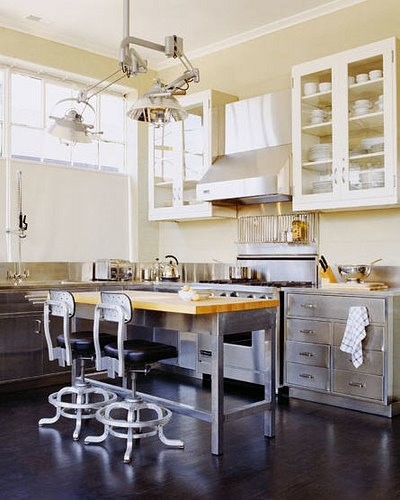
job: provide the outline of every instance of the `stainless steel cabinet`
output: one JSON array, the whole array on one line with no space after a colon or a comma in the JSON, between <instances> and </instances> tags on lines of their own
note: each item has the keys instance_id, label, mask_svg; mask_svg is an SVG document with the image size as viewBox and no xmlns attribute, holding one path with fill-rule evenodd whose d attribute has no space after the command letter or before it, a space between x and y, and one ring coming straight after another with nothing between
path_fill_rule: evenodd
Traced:
<instances>
[{"instance_id":1,"label":"stainless steel cabinet","mask_svg":"<svg viewBox=\"0 0 400 500\"><path fill-rule=\"evenodd\" d=\"M15 380L39 376L43 375L43 344L42 337L38 331L38 328L42 318L41 314L25 315L16 314L0 318L0 382Z\"/></svg>"},{"instance_id":2,"label":"stainless steel cabinet","mask_svg":"<svg viewBox=\"0 0 400 500\"><path fill-rule=\"evenodd\" d=\"M400 306L400 298L395 295L382 293L352 294L341 295L321 290L299 290L287 292L285 299L285 383L289 388L290 396L388 416L400 413L400 378L397 360L400 352L400 321L393 312ZM367 335L362 343L363 355L363 363L358 369L353 366L350 354L342 352L340 348L350 307L363 305L368 309L370 324L366 329Z\"/></svg>"}]
</instances>

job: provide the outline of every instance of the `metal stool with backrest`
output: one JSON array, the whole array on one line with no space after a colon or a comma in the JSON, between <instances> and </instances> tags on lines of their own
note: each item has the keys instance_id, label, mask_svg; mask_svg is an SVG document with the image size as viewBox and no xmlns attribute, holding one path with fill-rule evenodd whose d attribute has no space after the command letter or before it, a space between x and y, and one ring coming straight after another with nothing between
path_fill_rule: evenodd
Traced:
<instances>
[{"instance_id":1,"label":"metal stool with backrest","mask_svg":"<svg viewBox=\"0 0 400 500\"><path fill-rule=\"evenodd\" d=\"M123 293L111 292L101 292L101 303L96 306L94 317L94 335L96 351L96 370L107 369L109 376L117 376L125 378L127 372L130 372L132 381L131 392L123 401L113 403L97 411L96 417L104 426L104 433L99 436L89 436L85 438L85 444L104 442L108 434L128 440L124 458L126 463L131 461L132 450L134 441L157 434L162 443L170 447L181 448L185 447L183 441L176 439L168 439L164 434L163 428L169 421L172 415L170 410L144 400L136 391L136 376L137 372L148 373L151 364L164 359L177 357L177 350L174 346L138 339L127 340L127 325L132 319L132 307L130 297ZM117 341L104 346L104 356L102 356L99 338L99 325L101 320L118 323ZM121 409L123 414L121 419Z\"/></svg>"},{"instance_id":2,"label":"metal stool with backrest","mask_svg":"<svg viewBox=\"0 0 400 500\"><path fill-rule=\"evenodd\" d=\"M53 290L49 292L50 298L44 303L44 328L50 362L57 359L60 366L71 366L71 386L64 387L58 391L49 395L48 400L56 409L56 416L49 418L43 418L39 420L39 426L56 423L61 416L76 420L76 424L73 434L73 440L79 439L83 419L95 418L96 410L117 400L117 394L104 389L92 386L85 376L85 364L87 360L93 361L95 352L93 335L93 331L71 331L71 323L75 314L75 301L73 296L69 291ZM52 317L62 318L63 324L63 333L57 336L57 346L53 346L50 323ZM108 334L99 334L99 345L103 346L113 340L113 336ZM77 377L77 365L79 361L81 371Z\"/></svg>"}]
</instances>

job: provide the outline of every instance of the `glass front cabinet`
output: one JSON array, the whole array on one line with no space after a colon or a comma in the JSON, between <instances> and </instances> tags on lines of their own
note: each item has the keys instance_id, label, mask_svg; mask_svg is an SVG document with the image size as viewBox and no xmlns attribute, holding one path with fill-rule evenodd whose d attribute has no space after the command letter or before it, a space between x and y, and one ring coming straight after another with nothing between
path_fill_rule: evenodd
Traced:
<instances>
[{"instance_id":1,"label":"glass front cabinet","mask_svg":"<svg viewBox=\"0 0 400 500\"><path fill-rule=\"evenodd\" d=\"M236 217L236 211L233 207L215 205L210 202L196 201L196 186L206 171L219 156L224 154L225 132L225 104L237 100L236 97L213 90L209 90L193 94L182 96L179 101L189 114L185 121L171 123L159 128L149 128L149 220L183 220L232 217Z\"/></svg>"},{"instance_id":2,"label":"glass front cabinet","mask_svg":"<svg viewBox=\"0 0 400 500\"><path fill-rule=\"evenodd\" d=\"M394 38L385 40L296 66L292 69L293 93L292 119L293 123L293 210L338 209L394 205L398 203L398 95L397 84L398 60L398 41Z\"/></svg>"}]
</instances>

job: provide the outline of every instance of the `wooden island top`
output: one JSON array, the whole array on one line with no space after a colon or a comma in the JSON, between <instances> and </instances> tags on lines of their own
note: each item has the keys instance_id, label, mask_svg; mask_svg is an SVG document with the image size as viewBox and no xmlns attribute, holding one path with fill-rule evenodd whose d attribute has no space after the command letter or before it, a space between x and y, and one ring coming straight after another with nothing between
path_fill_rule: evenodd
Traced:
<instances>
[{"instance_id":1,"label":"wooden island top","mask_svg":"<svg viewBox=\"0 0 400 500\"><path fill-rule=\"evenodd\" d=\"M263 299L251 298L229 297L211 297L205 300L193 301L186 301L180 298L177 293L154 292L148 291L122 291L131 298L133 308L137 309L187 314L193 315L220 313L279 307L279 299ZM100 292L78 292L73 294L77 304L86 304L94 305L100 302Z\"/></svg>"}]
</instances>

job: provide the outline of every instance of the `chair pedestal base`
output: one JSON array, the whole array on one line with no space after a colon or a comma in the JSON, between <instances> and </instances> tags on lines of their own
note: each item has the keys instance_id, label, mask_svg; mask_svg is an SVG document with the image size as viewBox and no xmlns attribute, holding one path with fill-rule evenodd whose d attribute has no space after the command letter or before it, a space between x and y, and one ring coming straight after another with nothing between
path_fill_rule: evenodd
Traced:
<instances>
[{"instance_id":1,"label":"chair pedestal base","mask_svg":"<svg viewBox=\"0 0 400 500\"><path fill-rule=\"evenodd\" d=\"M124 462L128 464L131 460L132 451L134 440L145 438L158 434L160 441L167 446L177 448L184 448L184 442L177 439L168 439L164 434L163 428L169 421L172 415L171 411L165 408L160 407L152 403L147 403L143 401L135 401L132 396L121 402L116 402L99 409L96 413L96 417L104 426L104 431L102 435L98 436L89 436L84 439L85 444L96 443L104 441L109 434L127 440L127 445L124 457ZM123 419L111 415L111 413L120 413L121 410L126 412L126 417ZM151 413L155 419L148 418Z\"/></svg>"},{"instance_id":2,"label":"chair pedestal base","mask_svg":"<svg viewBox=\"0 0 400 500\"><path fill-rule=\"evenodd\" d=\"M39 426L55 423L62 416L67 418L76 420L76 425L73 434L73 439L78 441L80 434L83 419L88 419L95 418L97 410L116 401L118 396L112 392L91 386L84 381L73 386L65 387L58 391L49 395L48 400L56 409L56 416L49 418L43 418L38 421Z\"/></svg>"}]
</instances>

